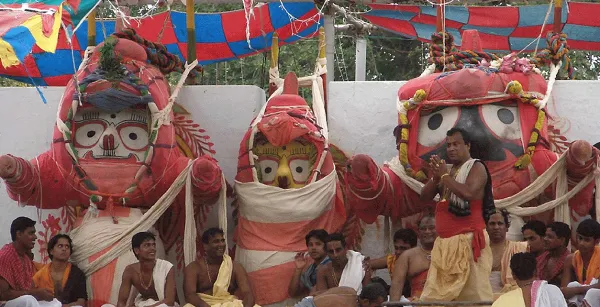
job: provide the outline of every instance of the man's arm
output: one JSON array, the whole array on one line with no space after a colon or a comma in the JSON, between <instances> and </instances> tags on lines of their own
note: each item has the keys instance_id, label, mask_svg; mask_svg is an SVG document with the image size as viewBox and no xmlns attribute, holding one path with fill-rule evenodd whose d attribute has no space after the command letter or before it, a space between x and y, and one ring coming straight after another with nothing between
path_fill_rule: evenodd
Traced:
<instances>
[{"instance_id":1,"label":"man's arm","mask_svg":"<svg viewBox=\"0 0 600 307\"><path fill-rule=\"evenodd\" d=\"M328 268L328 265L326 265L318 267L317 272L317 278L316 291L318 292L325 291L329 288L328 287L326 276L326 272Z\"/></svg>"},{"instance_id":2,"label":"man's arm","mask_svg":"<svg viewBox=\"0 0 600 307\"><path fill-rule=\"evenodd\" d=\"M253 307L255 304L255 299L251 287L250 287L247 274L244 268L238 263L234 262L234 266L236 282L239 288L240 293L243 297L242 301L244 307Z\"/></svg>"},{"instance_id":3,"label":"man's arm","mask_svg":"<svg viewBox=\"0 0 600 307\"><path fill-rule=\"evenodd\" d=\"M132 268L131 266L127 266L123 273L122 280L122 282L119 290L117 307L125 307L127 306L127 302L130 294L132 283Z\"/></svg>"},{"instance_id":4,"label":"man's arm","mask_svg":"<svg viewBox=\"0 0 600 307\"><path fill-rule=\"evenodd\" d=\"M372 270L386 269L387 267L387 256L386 256L379 258L370 260L370 266Z\"/></svg>"},{"instance_id":5,"label":"man's arm","mask_svg":"<svg viewBox=\"0 0 600 307\"><path fill-rule=\"evenodd\" d=\"M390 301L399 301L402 295L404 285L406 281L406 277L408 270L409 262L408 257L408 251L401 254L395 265L392 278L392 283L390 291Z\"/></svg>"},{"instance_id":6,"label":"man's arm","mask_svg":"<svg viewBox=\"0 0 600 307\"><path fill-rule=\"evenodd\" d=\"M198 276L197 272L198 268L195 261L185 267L184 272L184 294L186 302L196 307L211 307L207 303L202 300L196 293L198 281Z\"/></svg>"},{"instance_id":7,"label":"man's arm","mask_svg":"<svg viewBox=\"0 0 600 307\"><path fill-rule=\"evenodd\" d=\"M438 187L440 180L439 178L431 177L427 182L423 188L421 192L420 199L427 202L433 200L438 193Z\"/></svg>"},{"instance_id":8,"label":"man's arm","mask_svg":"<svg viewBox=\"0 0 600 307\"><path fill-rule=\"evenodd\" d=\"M561 278L561 290L563 294L567 299L580 294L585 294L590 287L589 286L567 287L570 282L575 280L575 277L573 263L573 258L574 254L570 254L565 258L563 272Z\"/></svg>"},{"instance_id":9,"label":"man's arm","mask_svg":"<svg viewBox=\"0 0 600 307\"><path fill-rule=\"evenodd\" d=\"M291 280L290 281L288 288L288 293L290 297L294 297L302 293L303 287L302 283L300 281L301 276L304 271L304 268L300 268L296 267Z\"/></svg>"},{"instance_id":10,"label":"man's arm","mask_svg":"<svg viewBox=\"0 0 600 307\"><path fill-rule=\"evenodd\" d=\"M444 176L441 179L442 184L447 188L454 194L460 198L467 201L474 200L480 197L481 192L484 188L487 181L487 174L484 166L480 163L476 162L471 169L466 181L464 184L458 183L455 179L450 176Z\"/></svg>"},{"instance_id":11,"label":"man's arm","mask_svg":"<svg viewBox=\"0 0 600 307\"><path fill-rule=\"evenodd\" d=\"M168 273L165 285L165 294L164 303L168 306L174 306L176 295L176 284L174 274L174 267L172 267Z\"/></svg>"},{"instance_id":12,"label":"man's arm","mask_svg":"<svg viewBox=\"0 0 600 307\"><path fill-rule=\"evenodd\" d=\"M39 301L52 301L53 297L52 293L48 289L35 288L28 291L19 291L11 289L9 284L4 278L0 277L0 300L5 301L9 301L17 298L24 295L31 295Z\"/></svg>"}]
</instances>

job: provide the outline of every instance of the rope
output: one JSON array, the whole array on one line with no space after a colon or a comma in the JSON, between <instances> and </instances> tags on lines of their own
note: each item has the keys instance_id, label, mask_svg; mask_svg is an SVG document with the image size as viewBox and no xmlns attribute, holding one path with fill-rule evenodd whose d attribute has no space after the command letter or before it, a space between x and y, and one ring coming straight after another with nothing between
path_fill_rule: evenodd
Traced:
<instances>
[{"instance_id":1,"label":"rope","mask_svg":"<svg viewBox=\"0 0 600 307\"><path fill-rule=\"evenodd\" d=\"M116 37L130 40L144 46L148 58L151 64L155 65L164 74L169 74L173 72L183 73L185 70L185 64L181 61L179 57L169 52L163 44L151 42L141 37L131 28L127 28L117 33L111 34ZM200 82L202 69L200 66L196 66L189 74L188 78L193 78L194 84L199 84Z\"/></svg>"},{"instance_id":2,"label":"rope","mask_svg":"<svg viewBox=\"0 0 600 307\"><path fill-rule=\"evenodd\" d=\"M567 70L569 79L573 79L573 66L571 61L569 57L568 58L569 47L567 43L567 35L563 33L548 32L546 37L547 47L539 52L533 57L532 61L535 65L539 67L544 66L549 66L551 63L557 65L561 60L564 65L564 68Z\"/></svg>"},{"instance_id":3,"label":"rope","mask_svg":"<svg viewBox=\"0 0 600 307\"><path fill-rule=\"evenodd\" d=\"M430 48L430 56L428 60L429 64L435 64L436 68L436 72L447 71L452 71L461 69L467 65L471 64L476 65L480 63L484 59L489 62L492 60L499 60L500 58L495 54L486 52L464 51L459 51L454 44L454 38L450 33L444 32L437 32L432 34L432 42Z\"/></svg>"}]
</instances>

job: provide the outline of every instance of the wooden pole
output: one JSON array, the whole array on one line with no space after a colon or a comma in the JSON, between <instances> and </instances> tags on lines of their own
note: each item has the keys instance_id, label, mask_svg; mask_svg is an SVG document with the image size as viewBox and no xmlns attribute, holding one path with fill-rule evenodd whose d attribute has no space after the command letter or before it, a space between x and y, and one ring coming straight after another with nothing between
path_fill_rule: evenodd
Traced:
<instances>
[{"instance_id":1,"label":"wooden pole","mask_svg":"<svg viewBox=\"0 0 600 307\"><path fill-rule=\"evenodd\" d=\"M276 31L273 35L270 56L271 54L270 63L270 68L273 69L278 67L279 53L279 40ZM269 82L269 96L271 96L277 89L277 85L273 82ZM270 78L270 72L269 74L269 80Z\"/></svg>"},{"instance_id":2,"label":"wooden pole","mask_svg":"<svg viewBox=\"0 0 600 307\"><path fill-rule=\"evenodd\" d=\"M87 18L88 24L88 46L95 46L96 44L96 10L98 9L93 9L89 14Z\"/></svg>"},{"instance_id":3,"label":"wooden pole","mask_svg":"<svg viewBox=\"0 0 600 307\"><path fill-rule=\"evenodd\" d=\"M562 31L562 4L563 0L554 0L554 17L553 32L556 33L561 33Z\"/></svg>"},{"instance_id":4,"label":"wooden pole","mask_svg":"<svg viewBox=\"0 0 600 307\"><path fill-rule=\"evenodd\" d=\"M444 12L443 7L444 9L444 0L438 0L437 3L438 3L437 8L436 31L439 32L443 31L443 20L445 19Z\"/></svg>"},{"instance_id":5,"label":"wooden pole","mask_svg":"<svg viewBox=\"0 0 600 307\"><path fill-rule=\"evenodd\" d=\"M322 26L319 29L319 53L318 57L321 59L323 58L327 59L327 47L325 30ZM326 73L321 75L321 76L323 83L323 96L324 106L326 114L327 115L327 81L327 75L329 72Z\"/></svg>"},{"instance_id":6,"label":"wooden pole","mask_svg":"<svg viewBox=\"0 0 600 307\"><path fill-rule=\"evenodd\" d=\"M188 39L187 44L187 63L190 63L196 60L196 48L195 25L195 17L194 0L186 0L186 17L187 35Z\"/></svg>"}]
</instances>

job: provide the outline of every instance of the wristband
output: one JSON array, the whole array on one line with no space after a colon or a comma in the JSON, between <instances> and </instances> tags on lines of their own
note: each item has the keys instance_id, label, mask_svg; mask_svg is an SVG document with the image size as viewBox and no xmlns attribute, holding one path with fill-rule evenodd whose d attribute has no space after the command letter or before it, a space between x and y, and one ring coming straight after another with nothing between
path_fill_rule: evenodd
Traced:
<instances>
[{"instance_id":1,"label":"wristband","mask_svg":"<svg viewBox=\"0 0 600 307\"><path fill-rule=\"evenodd\" d=\"M440 176L440 180L443 180L445 176L449 176L449 174L448 173L444 173L444 174Z\"/></svg>"}]
</instances>

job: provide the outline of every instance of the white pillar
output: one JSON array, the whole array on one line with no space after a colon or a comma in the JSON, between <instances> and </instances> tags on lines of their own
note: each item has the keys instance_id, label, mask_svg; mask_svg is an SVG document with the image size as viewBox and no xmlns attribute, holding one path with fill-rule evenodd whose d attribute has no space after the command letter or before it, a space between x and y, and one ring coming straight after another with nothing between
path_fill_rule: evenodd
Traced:
<instances>
[{"instance_id":1,"label":"white pillar","mask_svg":"<svg viewBox=\"0 0 600 307\"><path fill-rule=\"evenodd\" d=\"M367 44L367 40L362 36L358 36L356 42L356 49L355 72L355 81L365 81L366 77L366 60Z\"/></svg>"},{"instance_id":2,"label":"white pillar","mask_svg":"<svg viewBox=\"0 0 600 307\"><path fill-rule=\"evenodd\" d=\"M327 84L334 80L335 64L334 66L335 58L335 35L334 20L333 16L329 16L328 14L324 14L324 24L325 34L326 48L327 70L327 75L326 79ZM329 86L326 87L329 89Z\"/></svg>"}]
</instances>

